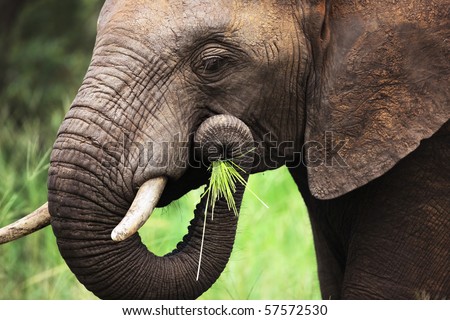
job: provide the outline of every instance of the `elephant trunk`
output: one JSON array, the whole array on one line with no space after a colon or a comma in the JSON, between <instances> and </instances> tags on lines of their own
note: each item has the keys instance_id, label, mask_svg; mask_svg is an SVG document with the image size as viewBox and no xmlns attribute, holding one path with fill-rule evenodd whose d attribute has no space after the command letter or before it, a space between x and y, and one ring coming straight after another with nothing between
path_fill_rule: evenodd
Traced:
<instances>
[{"instance_id":1,"label":"elephant trunk","mask_svg":"<svg viewBox=\"0 0 450 320\"><path fill-rule=\"evenodd\" d=\"M81 282L91 291L99 297L105 299L194 299L201 295L217 280L227 263L232 250L237 226L237 218L224 199L219 199L215 204L213 220L206 210L206 197L197 205L187 233L174 251L163 257L156 256L145 247L137 233L126 240L119 242L111 240L111 232L123 216L120 206L107 201L107 197L96 196L98 190L107 187L94 185L101 180L92 176L88 169L82 169L91 167L84 161L80 164L74 164L74 146L69 144L66 136L64 142L56 142L49 177L49 207L52 218L52 224L60 252L70 268ZM196 146L203 151L208 147L203 159L213 160L223 157L230 158L246 172L250 172L253 159L251 151L253 139L249 130L239 119L229 116L220 115L209 118L197 130L195 141ZM234 196L237 208L239 209L244 191L244 186L238 182ZM202 240L203 244L201 267L198 280L197 276ZM248 180L248 173L243 173L243 179ZM203 241L204 224L206 220L206 230Z\"/></svg>"}]
</instances>

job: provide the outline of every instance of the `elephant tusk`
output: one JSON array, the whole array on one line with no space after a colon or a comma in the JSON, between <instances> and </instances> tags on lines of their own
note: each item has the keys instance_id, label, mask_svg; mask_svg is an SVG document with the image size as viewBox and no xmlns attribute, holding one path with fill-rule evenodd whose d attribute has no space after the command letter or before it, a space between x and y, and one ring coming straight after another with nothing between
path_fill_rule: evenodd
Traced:
<instances>
[{"instance_id":1,"label":"elephant tusk","mask_svg":"<svg viewBox=\"0 0 450 320\"><path fill-rule=\"evenodd\" d=\"M11 224L0 229L0 244L2 244L13 241L22 237L28 235L45 227L50 224L51 217L48 210L48 203L46 203L30 214L22 218Z\"/></svg>"},{"instance_id":2,"label":"elephant tusk","mask_svg":"<svg viewBox=\"0 0 450 320\"><path fill-rule=\"evenodd\" d=\"M119 224L114 229L111 234L112 241L122 241L128 238L134 234L143 226L150 216L157 204L166 185L167 181L167 177L157 177L146 182L140 187L134 200L130 208L125 216Z\"/></svg>"}]
</instances>

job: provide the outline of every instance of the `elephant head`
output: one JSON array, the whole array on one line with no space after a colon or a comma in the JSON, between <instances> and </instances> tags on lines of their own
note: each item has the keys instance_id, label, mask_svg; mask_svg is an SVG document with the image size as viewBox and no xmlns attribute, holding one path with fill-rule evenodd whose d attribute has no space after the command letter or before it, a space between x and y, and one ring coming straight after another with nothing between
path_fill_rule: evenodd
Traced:
<instances>
[{"instance_id":1,"label":"elephant head","mask_svg":"<svg viewBox=\"0 0 450 320\"><path fill-rule=\"evenodd\" d=\"M83 83L59 131L52 153L48 184L51 222L61 253L71 269L86 287L101 298L196 298L215 281L225 266L232 247L237 220L223 202L216 206L217 217L209 221L205 239L203 275L196 282L195 273L201 242L205 203L198 206L187 235L172 253L164 257L157 257L147 250L137 234L121 242L110 239L114 228L116 240L128 237L136 229L116 228L130 208L147 189L153 190L152 202L142 206L165 205L190 190L207 182L208 172L205 165L197 165L194 134L204 141L215 141L215 153L247 155L240 146L255 141L254 158L240 158L247 174L276 168L288 163L307 166L309 187L313 196L322 199L331 199L349 192L380 176L417 147L421 140L432 135L449 117L447 88L441 84L448 80L448 58L448 44L445 11L429 10L425 19L417 12L425 6L435 8L443 1L418 1L398 1L388 9L382 1L332 1L319 0L297 1L148 1L106 0L99 18L97 39L91 63ZM239 204L244 190L241 185L235 195ZM131 225L140 225L142 221L131 217Z\"/></svg>"}]
</instances>

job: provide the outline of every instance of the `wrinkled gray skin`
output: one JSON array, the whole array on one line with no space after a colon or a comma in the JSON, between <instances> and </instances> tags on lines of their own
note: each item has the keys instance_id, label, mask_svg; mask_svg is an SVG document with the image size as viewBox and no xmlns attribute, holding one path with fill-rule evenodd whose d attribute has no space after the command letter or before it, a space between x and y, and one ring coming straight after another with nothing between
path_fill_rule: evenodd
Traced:
<instances>
[{"instance_id":1,"label":"wrinkled gray skin","mask_svg":"<svg viewBox=\"0 0 450 320\"><path fill-rule=\"evenodd\" d=\"M220 245L232 230L211 222L211 235L217 252L206 252L204 282L199 288L192 280L193 258L198 251L198 240L191 229L185 241L194 254L156 259L143 248L138 237L116 244L109 239L109 234L126 212L136 193L137 188L150 178L165 176L170 180L159 204L164 205L208 180L205 168L194 169L186 165L192 157L191 136L205 119L217 114L231 114L246 123L258 144L253 172L276 168L287 162L309 209L316 246L323 298L414 298L424 294L432 298L450 297L449 258L450 230L449 128L444 125L449 118L449 43L448 1L398 1L387 6L384 1L207 1L154 1L106 0L99 19L97 40L91 65L77 96L60 129L52 155L49 176L49 206L60 251L72 270L86 287L102 298L195 298L212 284L225 266L228 254L222 254ZM163 142L187 141L185 146L167 154ZM153 142L150 155L141 162L138 146ZM223 215L224 224L228 225L231 215ZM301 153L305 141L310 148ZM332 133L332 139L324 140L327 133ZM202 226L195 221L192 230Z\"/></svg>"}]
</instances>

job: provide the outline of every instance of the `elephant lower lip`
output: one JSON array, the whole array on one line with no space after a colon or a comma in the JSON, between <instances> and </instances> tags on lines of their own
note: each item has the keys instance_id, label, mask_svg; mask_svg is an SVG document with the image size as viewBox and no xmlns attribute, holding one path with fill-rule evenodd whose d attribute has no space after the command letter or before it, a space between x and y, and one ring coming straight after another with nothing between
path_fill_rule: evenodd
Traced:
<instances>
[{"instance_id":1,"label":"elephant lower lip","mask_svg":"<svg viewBox=\"0 0 450 320\"><path fill-rule=\"evenodd\" d=\"M206 167L197 168L193 168L189 167L186 171L184 175L177 180L169 180L159 201L156 207L164 207L168 205L175 200L179 199L190 191L198 188L201 186L206 184L209 178L209 174Z\"/></svg>"}]
</instances>

